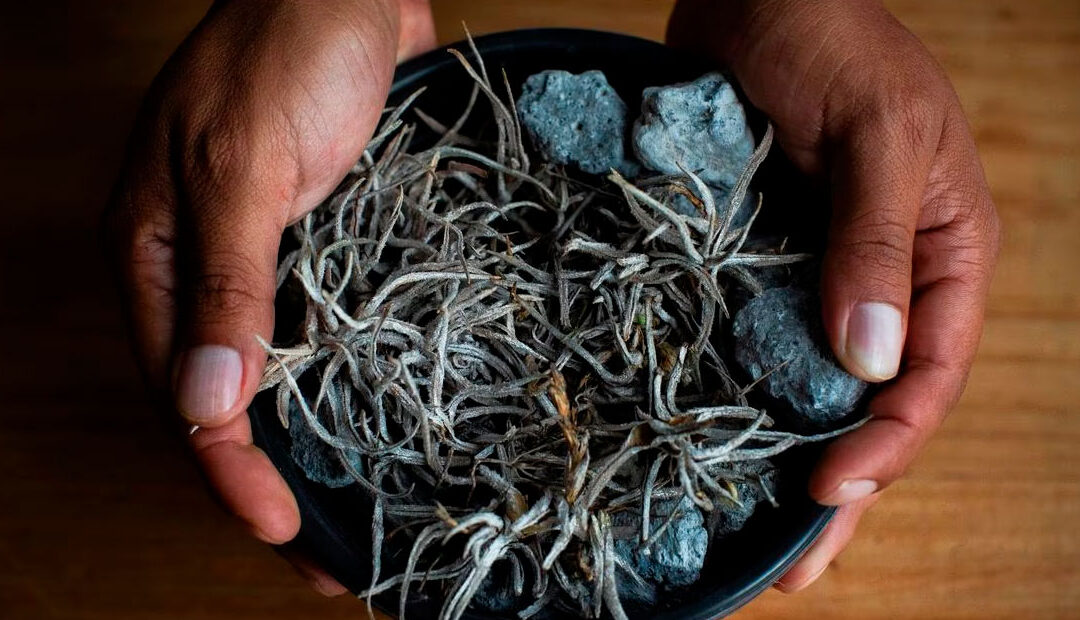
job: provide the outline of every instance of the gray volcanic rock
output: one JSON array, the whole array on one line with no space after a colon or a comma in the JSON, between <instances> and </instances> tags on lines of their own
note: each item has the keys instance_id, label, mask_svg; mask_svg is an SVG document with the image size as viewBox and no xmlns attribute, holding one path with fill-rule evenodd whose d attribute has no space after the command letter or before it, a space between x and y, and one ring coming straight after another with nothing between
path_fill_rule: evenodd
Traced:
<instances>
[{"instance_id":1,"label":"gray volcanic rock","mask_svg":"<svg viewBox=\"0 0 1080 620\"><path fill-rule=\"evenodd\" d=\"M615 541L615 551L645 580L651 584L663 587L674 587L690 585L698 579L704 562L708 544L708 535L701 512L688 498L684 497L677 502L673 500L655 503L652 513L650 525L654 532L665 522L673 510L678 510L678 514L657 540L652 540L644 550L640 544L640 515L628 512L616 513L615 523L629 533ZM636 583L628 576L623 576L619 582L620 595L628 600L650 602L655 595L648 585Z\"/></svg>"},{"instance_id":2,"label":"gray volcanic rock","mask_svg":"<svg viewBox=\"0 0 1080 620\"><path fill-rule=\"evenodd\" d=\"M773 370L761 383L770 395L787 403L811 425L824 427L850 413L857 405L867 385L840 367L829 348L819 317L819 308L815 297L801 289L787 287L770 289L746 303L737 313L733 323L736 360L755 381Z\"/></svg>"},{"instance_id":3,"label":"gray volcanic rock","mask_svg":"<svg viewBox=\"0 0 1080 620\"><path fill-rule=\"evenodd\" d=\"M328 487L335 488L345 487L356 482L342 463L339 452L319 439L313 432L309 431L307 423L298 405L294 402L290 405L289 424L289 434L292 440L291 456L309 480L320 483ZM352 453L350 463L358 471L362 465L359 455Z\"/></svg>"},{"instance_id":4,"label":"gray volcanic rock","mask_svg":"<svg viewBox=\"0 0 1080 620\"><path fill-rule=\"evenodd\" d=\"M734 185L754 150L754 137L747 124L744 110L731 85L717 72L705 75L693 82L645 89L643 93L642 114L633 126L633 145L638 158L647 168L668 174L680 174L679 166L698 175L702 180L713 186L730 188Z\"/></svg>"},{"instance_id":5,"label":"gray volcanic rock","mask_svg":"<svg viewBox=\"0 0 1080 620\"><path fill-rule=\"evenodd\" d=\"M516 103L518 113L523 125L542 154L551 161L560 164L573 164L586 173L602 174L613 168L621 169L628 174L634 174L635 164L626 161L624 144L627 125L627 106L611 86L602 72L594 70L575 75L561 70L548 70L529 76Z\"/></svg>"}]
</instances>

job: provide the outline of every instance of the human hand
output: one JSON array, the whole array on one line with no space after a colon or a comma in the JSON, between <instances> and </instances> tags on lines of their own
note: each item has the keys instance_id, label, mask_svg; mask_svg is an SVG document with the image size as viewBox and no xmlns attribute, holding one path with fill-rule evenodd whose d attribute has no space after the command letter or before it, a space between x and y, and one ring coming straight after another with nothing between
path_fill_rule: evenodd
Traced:
<instances>
[{"instance_id":1,"label":"human hand","mask_svg":"<svg viewBox=\"0 0 1080 620\"><path fill-rule=\"evenodd\" d=\"M187 423L196 427L188 438L206 478L221 500L259 539L280 545L296 536L301 521L294 497L265 454L253 444L246 408L255 394L266 359L255 337L272 338L278 245L285 226L310 211L330 192L360 156L377 123L392 77L395 61L434 46L433 24L427 0L220 0L174 54L152 85L137 121L124 168L105 218L109 251L124 294L137 355L151 388L169 400ZM342 587L301 557L292 560L325 593L341 593Z\"/></svg>"},{"instance_id":2,"label":"human hand","mask_svg":"<svg viewBox=\"0 0 1080 620\"><path fill-rule=\"evenodd\" d=\"M920 42L874 0L679 0L669 23L668 42L704 53L733 71L751 102L774 121L780 146L800 170L827 180L831 190L832 216L822 276L822 315L834 352L849 372L869 381L893 380L869 403L870 422L830 444L812 477L809 492L819 503L841 507L819 540L776 585L781 591L796 591L812 583L851 539L859 519L884 487L900 477L961 394L981 333L984 304L998 248L999 224L970 132L956 95L943 71Z\"/></svg>"}]
</instances>

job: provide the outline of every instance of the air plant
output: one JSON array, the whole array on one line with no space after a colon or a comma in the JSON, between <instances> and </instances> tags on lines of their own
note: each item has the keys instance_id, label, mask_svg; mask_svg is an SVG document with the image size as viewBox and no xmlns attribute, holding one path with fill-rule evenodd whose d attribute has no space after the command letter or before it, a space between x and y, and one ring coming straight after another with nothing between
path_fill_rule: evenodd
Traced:
<instances>
[{"instance_id":1,"label":"air plant","mask_svg":"<svg viewBox=\"0 0 1080 620\"><path fill-rule=\"evenodd\" d=\"M766 412L749 405L746 387L735 382L713 337L729 323L727 292L734 286L761 291L754 271L802 261L806 255L742 251L751 226L732 223L774 135L769 126L725 205L715 205L713 194L693 172L630 181L614 171L605 179L577 177L530 157L505 75L500 96L474 46L472 60L452 49L474 86L464 114L447 127L413 106L419 91L388 112L366 151L332 197L290 229L292 249L283 256L278 273L279 300L297 298L304 318L282 343L273 345L260 388L275 391L281 424L299 420L338 456L341 464L371 497L372 579L362 598L397 590L402 614L416 590L436 591L444 601L440 619L457 620L479 592L491 587L493 566L507 579L513 611L527 618L550 604L589 617L626 618L617 587L621 579L642 579L615 550L613 518L622 511L640 515L637 538L645 545L669 524L651 518L653 505L687 498L705 513L741 501L732 483L736 463L765 460L792 446L837 435L802 436L776 429ZM466 122L485 99L493 118L493 142L462 133ZM679 214L669 204L680 195L700 209L696 218ZM422 130L439 134L430 146L414 149ZM388 557L407 548L407 558L390 574ZM402 120L412 112L427 128Z\"/></svg>"}]
</instances>

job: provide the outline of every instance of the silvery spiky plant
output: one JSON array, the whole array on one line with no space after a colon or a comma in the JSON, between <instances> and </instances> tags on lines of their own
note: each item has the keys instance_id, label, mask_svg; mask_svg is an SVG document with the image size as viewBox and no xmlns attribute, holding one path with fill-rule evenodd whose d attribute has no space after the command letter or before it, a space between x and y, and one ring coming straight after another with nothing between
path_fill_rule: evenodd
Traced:
<instances>
[{"instance_id":1,"label":"silvery spiky plant","mask_svg":"<svg viewBox=\"0 0 1080 620\"><path fill-rule=\"evenodd\" d=\"M796 444L821 439L774 430L767 412L753 408L726 368L713 333L728 326L725 293L733 286L760 291L753 272L805 259L803 255L741 252L752 224L733 226L733 215L747 198L750 180L769 149L773 131L768 128L725 205L715 205L713 194L693 173L629 181L613 171L606 179L574 176L530 158L510 93L499 97L474 46L474 61L451 49L475 84L465 113L449 127L412 108L416 94L388 113L365 153L335 194L291 230L297 248L283 257L278 276L279 296L302 299L304 318L291 341L272 346L261 388L276 390L281 423L297 422L327 445L372 501L371 521L373 576L366 597L397 588L403 616L410 591L427 590L443 598L441 619L459 619L476 594L493 587L493 566L507 584L506 604L524 618L551 604L593 618L603 610L624 619L618 580L642 580L613 541L630 536L645 548L679 513L657 523L652 508L659 502L689 502L704 513L741 502L734 482L752 478L771 499L769 485L737 465L767 459ZM484 99L490 105L493 140L462 135L465 122ZM412 148L419 129L402 121L412 113L440 137L428 148ZM695 218L681 215L670 204L677 199L689 200L700 212ZM634 515L632 532L618 531L619 514ZM396 553L401 559L391 576L382 564Z\"/></svg>"}]
</instances>

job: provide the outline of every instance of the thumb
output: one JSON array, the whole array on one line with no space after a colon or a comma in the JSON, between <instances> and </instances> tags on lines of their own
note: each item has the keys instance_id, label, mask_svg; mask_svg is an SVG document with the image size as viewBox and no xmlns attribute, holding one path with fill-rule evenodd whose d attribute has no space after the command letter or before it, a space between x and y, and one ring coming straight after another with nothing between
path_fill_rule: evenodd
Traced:
<instances>
[{"instance_id":1,"label":"thumb","mask_svg":"<svg viewBox=\"0 0 1080 620\"><path fill-rule=\"evenodd\" d=\"M846 124L850 129L834 143L839 145L830 161L833 213L822 275L823 318L836 356L849 372L864 380L874 382L888 380L898 373L904 343L911 295L912 250L934 148L941 133L928 130L935 122L927 115L905 108L902 112L866 114L861 121Z\"/></svg>"},{"instance_id":2,"label":"thumb","mask_svg":"<svg viewBox=\"0 0 1080 620\"><path fill-rule=\"evenodd\" d=\"M180 414L191 423L207 427L221 426L243 411L254 396L267 357L255 336L271 339L274 319L275 267L282 226L272 214L276 209L258 209L258 197L246 197L236 199L196 200L191 211L190 233L178 249L181 272L177 295L181 313L177 331L177 352L173 364L173 383L175 403Z\"/></svg>"}]
</instances>

